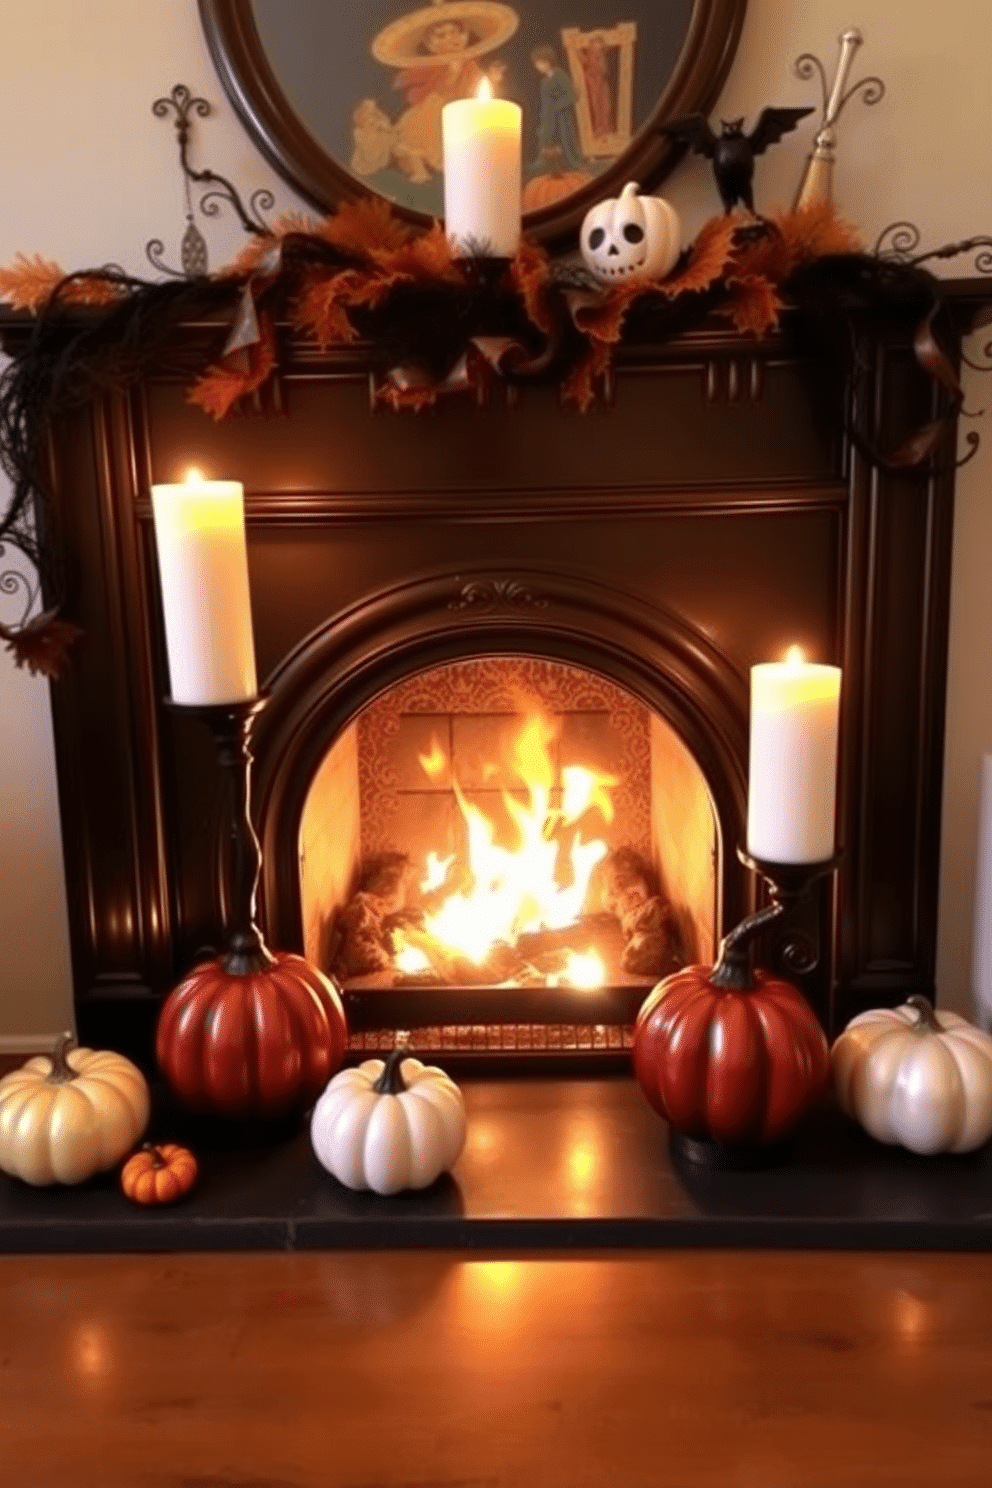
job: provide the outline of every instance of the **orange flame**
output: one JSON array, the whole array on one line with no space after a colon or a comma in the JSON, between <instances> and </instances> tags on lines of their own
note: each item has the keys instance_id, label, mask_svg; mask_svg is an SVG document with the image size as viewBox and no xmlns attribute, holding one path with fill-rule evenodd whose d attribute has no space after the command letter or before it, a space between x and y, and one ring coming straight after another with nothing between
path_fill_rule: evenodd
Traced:
<instances>
[{"instance_id":1,"label":"orange flame","mask_svg":"<svg viewBox=\"0 0 992 1488\"><path fill-rule=\"evenodd\" d=\"M430 752L426 754L418 754L418 760L422 768L431 780L437 780L443 773L448 763L447 753L436 737L432 735Z\"/></svg>"},{"instance_id":2,"label":"orange flame","mask_svg":"<svg viewBox=\"0 0 992 1488\"><path fill-rule=\"evenodd\" d=\"M555 725L538 713L526 718L514 742L511 767L526 788L526 802L504 789L501 799L519 838L513 851L496 841L496 825L484 811L467 799L456 778L451 784L467 830L468 886L449 896L425 921L425 932L450 950L482 966L497 943L515 944L521 935L542 930L561 930L575 923L582 914L594 870L609 850L603 839L582 836L586 817L597 811L608 824L615 813L609 790L618 783L613 776L581 765L562 769L561 806L552 804L556 773L551 750L556 734ZM602 986L607 974L598 955L571 952L559 981L576 986ZM436 888L443 883L451 863L431 855L424 884Z\"/></svg>"}]
</instances>

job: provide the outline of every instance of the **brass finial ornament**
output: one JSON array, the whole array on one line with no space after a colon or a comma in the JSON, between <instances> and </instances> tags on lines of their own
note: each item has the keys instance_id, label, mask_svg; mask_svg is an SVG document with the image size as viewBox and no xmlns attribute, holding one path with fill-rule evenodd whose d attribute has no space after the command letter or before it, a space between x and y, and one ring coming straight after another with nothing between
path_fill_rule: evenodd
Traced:
<instances>
[{"instance_id":1,"label":"brass finial ornament","mask_svg":"<svg viewBox=\"0 0 992 1488\"><path fill-rule=\"evenodd\" d=\"M836 73L832 87L828 90L825 71L819 59L810 53L802 54L795 62L795 73L803 80L819 75L823 99L822 120L794 204L794 210L801 210L819 204L833 202L833 175L836 156L836 123L850 98L860 92L866 105L875 105L885 94L884 84L878 77L870 76L848 88L848 79L855 55L865 38L857 28L850 27L839 36L840 52Z\"/></svg>"}]
</instances>

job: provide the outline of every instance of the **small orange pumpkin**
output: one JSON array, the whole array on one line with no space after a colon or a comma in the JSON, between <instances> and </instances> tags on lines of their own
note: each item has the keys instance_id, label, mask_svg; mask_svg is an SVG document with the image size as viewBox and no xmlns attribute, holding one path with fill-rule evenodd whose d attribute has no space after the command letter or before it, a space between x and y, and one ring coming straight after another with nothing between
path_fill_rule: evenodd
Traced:
<instances>
[{"instance_id":1,"label":"small orange pumpkin","mask_svg":"<svg viewBox=\"0 0 992 1488\"><path fill-rule=\"evenodd\" d=\"M168 1204L177 1200L191 1189L196 1179L198 1170L197 1162L192 1152L176 1144L146 1144L127 1161L122 1169L120 1181L122 1190L127 1198L140 1205Z\"/></svg>"}]
</instances>

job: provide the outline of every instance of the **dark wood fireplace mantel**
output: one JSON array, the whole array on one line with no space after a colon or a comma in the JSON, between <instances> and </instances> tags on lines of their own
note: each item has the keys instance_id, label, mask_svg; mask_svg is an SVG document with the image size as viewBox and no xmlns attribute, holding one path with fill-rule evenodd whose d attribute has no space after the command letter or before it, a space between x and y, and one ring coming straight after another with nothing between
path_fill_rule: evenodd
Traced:
<instances>
[{"instance_id":1,"label":"dark wood fireplace mantel","mask_svg":"<svg viewBox=\"0 0 992 1488\"><path fill-rule=\"evenodd\" d=\"M555 389L495 390L486 407L453 397L429 415L393 415L376 406L374 365L366 348L324 354L280 328L280 375L251 406L217 425L185 401L185 373L213 353L224 333L213 323L177 326L168 366L125 393L109 393L59 418L51 442L56 514L70 566L68 613L87 633L53 699L78 1021L86 1041L146 1052L159 999L204 945L216 941L223 907L223 826L210 739L192 723L170 717L149 499L151 482L180 479L188 466L245 482L258 671L273 695L257 736L256 811L266 856L262 915L270 937L288 947L301 945L297 847L307 784L336 735L382 688L416 670L461 657L513 652L586 666L629 688L672 724L704 770L718 823L720 919L726 928L746 908L754 888L735 856L745 814L748 667L796 642L845 669L839 830L846 854L836 885L766 953L773 963L788 952L828 1028L864 1007L933 991L941 780L954 473L951 457L938 470L896 473L871 467L843 436L838 408L824 407L810 358L787 334L757 343L713 326L667 345L624 347L604 404L584 417L561 409ZM864 329L858 374L843 394L873 441L887 449L946 406L913 362L908 335ZM959 282L946 288L958 336L989 286ZM26 344L27 321L8 313L0 322L5 349L14 354Z\"/></svg>"}]
</instances>

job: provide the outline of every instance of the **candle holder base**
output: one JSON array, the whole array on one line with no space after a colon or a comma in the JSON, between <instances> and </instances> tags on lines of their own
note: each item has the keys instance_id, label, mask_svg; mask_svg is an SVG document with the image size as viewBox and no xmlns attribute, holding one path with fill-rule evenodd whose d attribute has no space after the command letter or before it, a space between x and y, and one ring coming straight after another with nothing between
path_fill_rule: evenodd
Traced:
<instances>
[{"instance_id":1,"label":"candle holder base","mask_svg":"<svg viewBox=\"0 0 992 1488\"><path fill-rule=\"evenodd\" d=\"M473 288L494 291L501 286L513 261L512 257L491 255L483 250L477 251L470 245L468 251L454 255L458 265Z\"/></svg>"},{"instance_id":2,"label":"candle holder base","mask_svg":"<svg viewBox=\"0 0 992 1488\"><path fill-rule=\"evenodd\" d=\"M843 853L839 850L829 859L811 863L780 863L753 857L744 848L738 847L737 854L739 861L764 879L769 888L773 902L780 902L785 906L790 906L806 896L816 881L833 873L842 861Z\"/></svg>"},{"instance_id":3,"label":"candle holder base","mask_svg":"<svg viewBox=\"0 0 992 1488\"><path fill-rule=\"evenodd\" d=\"M669 1127L669 1148L674 1161L717 1172L751 1172L765 1170L782 1165L790 1154L791 1144L788 1138L772 1143L724 1143L709 1139L694 1138Z\"/></svg>"}]
</instances>

